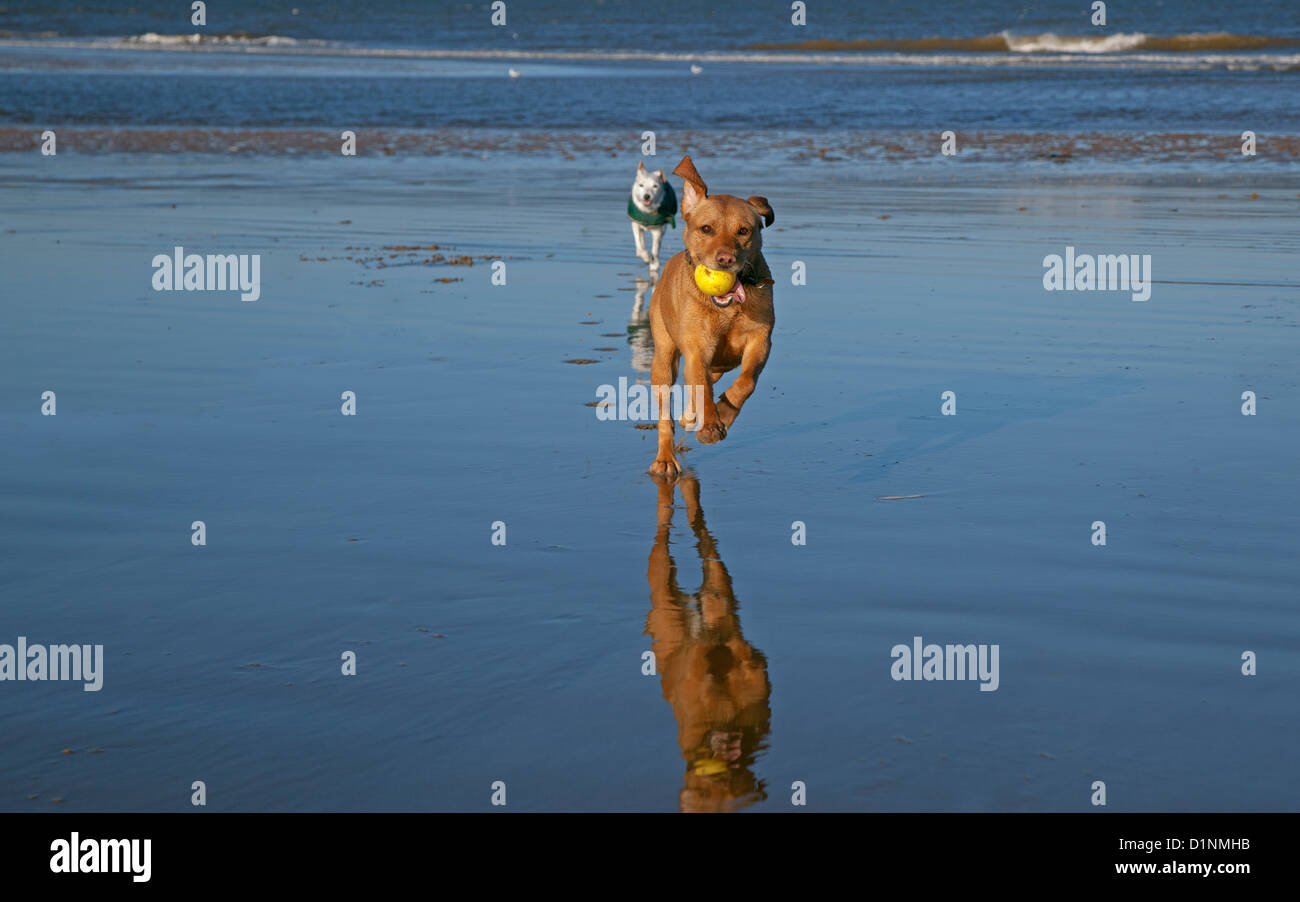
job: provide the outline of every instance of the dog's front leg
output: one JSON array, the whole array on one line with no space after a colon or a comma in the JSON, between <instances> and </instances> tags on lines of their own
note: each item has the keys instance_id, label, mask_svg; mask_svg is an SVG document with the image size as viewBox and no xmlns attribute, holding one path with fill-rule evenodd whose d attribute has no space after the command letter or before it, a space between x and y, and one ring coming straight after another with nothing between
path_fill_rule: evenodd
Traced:
<instances>
[{"instance_id":1,"label":"dog's front leg","mask_svg":"<svg viewBox=\"0 0 1300 902\"><path fill-rule=\"evenodd\" d=\"M679 355L677 349L672 346L666 331L654 335L655 344L651 370L651 389L658 408L657 456L648 472L653 476L674 481L682 471L674 449L674 429L671 404L671 389L676 380Z\"/></svg>"},{"instance_id":2,"label":"dog's front leg","mask_svg":"<svg viewBox=\"0 0 1300 902\"><path fill-rule=\"evenodd\" d=\"M651 260L650 261L651 268L657 270L660 264L659 260L660 248L664 230L662 227L650 230L652 242L652 247L650 253Z\"/></svg>"},{"instance_id":3,"label":"dog's front leg","mask_svg":"<svg viewBox=\"0 0 1300 902\"><path fill-rule=\"evenodd\" d=\"M658 483L657 496L657 529L655 543L650 556L647 574L651 589L651 596L653 609L676 613L677 606L675 602L680 593L675 577L676 571L669 548L671 526L674 509L674 482L661 479ZM671 625L673 618L668 618L666 625Z\"/></svg>"},{"instance_id":4,"label":"dog's front leg","mask_svg":"<svg viewBox=\"0 0 1300 902\"><path fill-rule=\"evenodd\" d=\"M770 336L763 334L754 337L745 347L737 378L719 397L716 403L716 407L719 419L724 428L730 428L744 403L755 391L758 377L764 367L770 352Z\"/></svg>"},{"instance_id":5,"label":"dog's front leg","mask_svg":"<svg viewBox=\"0 0 1300 902\"><path fill-rule=\"evenodd\" d=\"M682 422L684 427L689 429L691 425L695 425L697 438L702 444L710 444L723 440L726 435L726 426L720 421L713 397L709 366L711 355L697 352L689 355L684 354L684 385L685 395Z\"/></svg>"},{"instance_id":6,"label":"dog's front leg","mask_svg":"<svg viewBox=\"0 0 1300 902\"><path fill-rule=\"evenodd\" d=\"M634 237L634 245L637 257L647 263L651 262L651 258L645 249L644 244L644 227L639 223L634 220L631 224Z\"/></svg>"}]
</instances>

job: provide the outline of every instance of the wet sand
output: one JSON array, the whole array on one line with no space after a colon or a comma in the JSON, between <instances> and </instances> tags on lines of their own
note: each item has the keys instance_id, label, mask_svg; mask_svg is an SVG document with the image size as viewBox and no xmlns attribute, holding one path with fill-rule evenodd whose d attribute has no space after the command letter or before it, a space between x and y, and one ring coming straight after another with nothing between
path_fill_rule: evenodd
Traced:
<instances>
[{"instance_id":1,"label":"wet sand","mask_svg":"<svg viewBox=\"0 0 1300 902\"><path fill-rule=\"evenodd\" d=\"M1112 171L1155 164L1191 166L1220 163L1272 168L1292 165L1300 155L1300 135L1266 134L1257 139L1255 156L1243 156L1240 135L1220 132L1011 132L976 130L956 132L957 156L942 156L942 135L933 131L899 130L770 131L697 129L674 132L660 154L667 157L675 150L703 156L755 155L794 162L924 163L951 166L960 164L1053 162L1087 170L1106 167ZM587 162L592 154L617 159L627 154L628 134L617 130L452 128L430 129L398 129L379 127L357 131L356 153L361 156L508 158L523 157ZM58 129L61 152L79 154L199 154L330 157L340 153L340 132L309 128L111 128L78 126ZM29 152L40 143L40 129L0 125L0 152Z\"/></svg>"},{"instance_id":2,"label":"wet sand","mask_svg":"<svg viewBox=\"0 0 1300 902\"><path fill-rule=\"evenodd\" d=\"M899 169L819 160L793 170L784 151L728 169L702 153L694 158L714 190L768 196L778 219L764 240L777 283L774 353L727 441L684 454L693 474L668 501L648 476L654 433L595 416L598 386L643 376L647 353L624 197L636 159L575 147L575 160L543 154L336 156L89 154L0 156L7 288L0 350L5 638L105 645L104 690L63 683L8 684L0 695L6 747L0 810L188 810L191 781L207 782L209 810L487 810L493 780L507 781L510 810L788 809L792 781L806 782L810 810L1088 810L1092 780L1105 780L1111 810L1295 810L1294 741L1300 634L1294 614L1300 286L1300 178L1286 170L1207 166L1194 179L1149 167L1091 177L1046 160L1009 170ZM262 253L262 299L242 304L234 293L152 292L150 259L178 244L199 253ZM1145 304L1115 292L1044 292L1042 258L1064 249L1152 255L1155 285ZM892 681L890 648L920 635L928 642L1000 644L1000 684ZM57 391L58 416L39 416L42 391ZM358 676L340 676L342 651L358 652ZM1260 655L1259 676L1239 674L1245 649ZM508 283L494 287L488 257L506 262ZM341 392L356 392L358 416L340 416ZM1244 390L1258 393L1258 416L1240 415ZM194 519L207 522L208 545L189 544ZM1093 521L1108 523L1107 547L1090 544ZM958 416L940 415L942 392L957 393ZM807 286L789 285L793 261L807 264ZM643 652L655 649L660 672L643 676ZM794 520L806 524L807 546L790 544ZM506 546L491 544L493 522L507 524Z\"/></svg>"}]
</instances>

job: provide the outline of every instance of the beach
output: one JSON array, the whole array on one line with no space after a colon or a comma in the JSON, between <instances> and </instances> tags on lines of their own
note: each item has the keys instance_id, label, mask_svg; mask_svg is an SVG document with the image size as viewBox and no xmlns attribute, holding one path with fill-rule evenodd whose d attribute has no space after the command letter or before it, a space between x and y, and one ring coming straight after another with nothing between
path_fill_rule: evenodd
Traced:
<instances>
[{"instance_id":1,"label":"beach","mask_svg":"<svg viewBox=\"0 0 1300 902\"><path fill-rule=\"evenodd\" d=\"M362 21L254 3L196 37L161 0L140 0L130 11L43 6L0 12L0 246L9 279L0 301L0 545L0 812L153 812L204 811L365 812L583 811L1088 812L1144 812L1294 811L1300 624L1295 618L1300 260L1300 19L1280 1L1231 10L1206 2L1135 9L1102 32L1066 4L1011 10L970 2L899 12L883 2L819 8L805 32L745 10L700 37L675 25L693 6L668 0L650 28L621 3L582 13L548 0L489 32L483 11L383 1ZM761 234L777 310L769 362L725 441L705 446L679 428L684 477L671 485L650 478L656 432L625 400L649 380L652 271L634 255L626 207L637 162L669 174L689 154L713 193L766 197L776 218ZM18 647L102 649L93 687L86 672L12 670ZM681 216L664 235L664 260L683 249Z\"/></svg>"},{"instance_id":2,"label":"beach","mask_svg":"<svg viewBox=\"0 0 1300 902\"><path fill-rule=\"evenodd\" d=\"M638 377L628 330L638 275L618 201L628 167L604 160L488 159L88 155L33 179L30 159L0 159L11 289L3 374L9 507L7 605L26 636L106 643L105 690L32 683L8 710L5 810L174 810L201 778L219 810L478 810L499 778L520 810L675 810L683 783L683 749L659 680L641 674L658 515L652 433L595 417L597 386ZM1288 612L1296 566L1283 545L1296 526L1294 498L1296 177L1129 180L1054 172L968 182L954 169L868 183L857 165L824 163L797 179L779 159L738 171L699 160L718 190L765 191L778 215L764 242L774 274L805 261L807 285L778 279L775 349L758 391L725 442L685 453L747 643L765 656L771 720L750 768L768 808L787 808L790 782L806 780L814 810L1079 810L1093 778L1107 779L1113 809L1289 810L1295 798L1252 776L1286 768L1298 636ZM1099 250L1139 247L1153 257L1151 298L1044 292L1042 258L1070 243ZM149 259L178 243L191 250L262 250L262 297L151 291ZM1000 688L890 681L890 646L913 639L1001 645ZM699 580L697 540L679 512L668 544L687 590ZM576 182L583 186L541 209L529 203L525 181ZM1253 681L1237 673L1243 648L1269 661ZM338 677L341 650L357 651L358 677ZM37 415L42 390L57 390L58 417ZM488 256L507 262L507 285L492 286ZM426 262L434 244L473 265ZM1258 392L1259 415L1241 416L1243 390ZM1096 519L1110 527L1105 548L1088 541ZM207 546L190 544L192 520L207 523ZM356 418L339 416L342 392L355 392ZM941 415L942 392L956 392L957 416ZM807 545L790 544L794 520L806 523ZM489 543L494 521L506 523L506 545ZM112 234L91 210L114 210Z\"/></svg>"}]
</instances>

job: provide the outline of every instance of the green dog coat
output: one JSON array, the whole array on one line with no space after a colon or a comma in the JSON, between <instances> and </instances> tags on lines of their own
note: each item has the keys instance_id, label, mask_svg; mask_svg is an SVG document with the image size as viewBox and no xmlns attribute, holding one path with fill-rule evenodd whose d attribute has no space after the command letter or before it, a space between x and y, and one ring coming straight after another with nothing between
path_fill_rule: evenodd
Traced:
<instances>
[{"instance_id":1,"label":"green dog coat","mask_svg":"<svg viewBox=\"0 0 1300 902\"><path fill-rule=\"evenodd\" d=\"M657 227L669 224L675 229L675 215L678 209L676 196L670 184L665 183L661 203L653 213L646 213L637 208L632 197L629 196L627 212L630 218L644 226Z\"/></svg>"}]
</instances>

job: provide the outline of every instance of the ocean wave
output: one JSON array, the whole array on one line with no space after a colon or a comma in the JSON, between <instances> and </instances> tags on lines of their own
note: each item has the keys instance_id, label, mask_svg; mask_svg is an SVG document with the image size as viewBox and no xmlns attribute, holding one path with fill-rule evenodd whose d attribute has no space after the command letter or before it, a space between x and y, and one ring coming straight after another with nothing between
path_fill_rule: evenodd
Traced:
<instances>
[{"instance_id":1,"label":"ocean wave","mask_svg":"<svg viewBox=\"0 0 1300 902\"><path fill-rule=\"evenodd\" d=\"M1215 33L1195 33L1166 36L1150 35L1142 32L1118 33L1101 36L1073 36L1050 33L1017 35L1004 32L977 37L955 38L932 37L911 39L818 40L745 45L747 50L766 51L782 50L799 51L930 53L941 52L1110 54L1140 51L1165 53L1247 51L1300 47L1300 39L1274 36Z\"/></svg>"},{"instance_id":2,"label":"ocean wave","mask_svg":"<svg viewBox=\"0 0 1300 902\"><path fill-rule=\"evenodd\" d=\"M1051 33L1033 36L1018 36L1007 34L1002 35L1009 50L1018 53L1038 53L1042 52L1099 54L1131 51L1142 49L1147 42L1148 36L1142 33L1117 33L1103 37L1087 36L1061 36Z\"/></svg>"},{"instance_id":3,"label":"ocean wave","mask_svg":"<svg viewBox=\"0 0 1300 902\"><path fill-rule=\"evenodd\" d=\"M831 60L826 54L854 55L863 53L908 55L991 54L1081 56L1109 56L1129 54L1220 54L1300 48L1300 38L1218 32L1158 36L1135 31L1102 35L1014 34L1008 31L976 37L837 40L830 39L748 44L734 50L693 51L661 51L566 49L496 51L473 49L367 46L279 35L238 32L222 34L164 34L152 32L123 37L69 38L53 32L0 32L0 43L90 47L103 49L210 50L225 49L328 50L348 55L426 58L498 58L644 60L733 59L744 53L757 62L780 61L781 56L762 56L763 52L790 55L802 52L801 60Z\"/></svg>"},{"instance_id":4,"label":"ocean wave","mask_svg":"<svg viewBox=\"0 0 1300 902\"><path fill-rule=\"evenodd\" d=\"M324 46L331 42L312 40L304 40L278 35L255 35L244 32L210 35L196 33L186 34L162 34L148 32L143 34L127 37L121 40L126 44L161 46L224 45L277 47L293 47L301 45Z\"/></svg>"},{"instance_id":5,"label":"ocean wave","mask_svg":"<svg viewBox=\"0 0 1300 902\"><path fill-rule=\"evenodd\" d=\"M1068 51L1028 50L1010 53L1004 36L973 40L983 49L973 52L971 43L957 49L949 39L926 39L910 49L884 51L873 42L802 42L779 51L753 49L704 51L605 49L541 50L450 49L345 45L337 42L241 34L205 36L148 34L125 38L66 38L33 40L0 37L0 47L118 51L264 54L279 57L373 59L599 65L615 63L787 65L890 67L1074 67L1130 69L1214 69L1292 71L1300 64L1300 54L1261 54L1243 51L1231 53L1218 49L1199 52L1171 52L1144 45L1140 50ZM996 39L1004 49L994 51L985 43ZM1300 40L1269 39L1300 47ZM858 50L829 49L847 44ZM912 42L888 42L891 46L901 44L911 46ZM1043 35L1031 40L1044 43Z\"/></svg>"}]
</instances>

